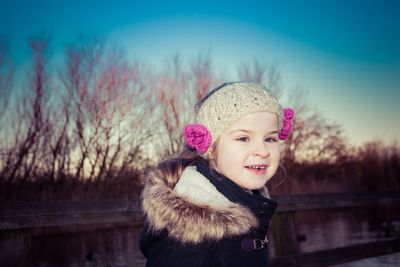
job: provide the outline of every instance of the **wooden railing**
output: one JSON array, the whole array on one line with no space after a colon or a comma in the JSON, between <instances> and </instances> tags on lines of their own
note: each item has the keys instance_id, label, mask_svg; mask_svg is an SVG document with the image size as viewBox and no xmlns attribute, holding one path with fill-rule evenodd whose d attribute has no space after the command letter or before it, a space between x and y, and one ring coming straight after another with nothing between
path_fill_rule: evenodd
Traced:
<instances>
[{"instance_id":1,"label":"wooden railing","mask_svg":"<svg viewBox=\"0 0 400 267\"><path fill-rule=\"evenodd\" d=\"M384 193L346 193L303 195L296 195L273 197L279 203L277 211L272 220L273 242L275 255L271 261L272 266L326 266L400 251L400 237L395 237L379 241L370 242L363 244L306 253L300 253L294 219L295 212L306 210L314 210L332 208L376 206L383 206L387 205L400 207L400 192L386 192ZM32 202L6 202L0 203L0 232L10 232L17 233L21 231L25 235L29 234L29 229L45 228L78 225L97 225L116 224L140 227L143 221L143 217L138 204L136 200L100 200L98 201L76 201Z\"/></svg>"},{"instance_id":2,"label":"wooden railing","mask_svg":"<svg viewBox=\"0 0 400 267\"><path fill-rule=\"evenodd\" d=\"M41 202L4 202L0 204L0 231L7 230L54 227L76 225L81 225L106 224L113 223L131 225L142 225L143 220L143 216L140 210L137 200L100 200L96 201L63 201Z\"/></svg>"},{"instance_id":3,"label":"wooden railing","mask_svg":"<svg viewBox=\"0 0 400 267\"><path fill-rule=\"evenodd\" d=\"M275 197L279 204L277 211L272 220L272 228L274 250L275 254L271 262L271 266L326 266L343 263L356 260L388 254L400 251L400 236L382 239L378 241L373 241L361 244L348 245L348 246L305 253L301 253L299 249L299 243L294 220L295 213L300 211L309 210L315 210L341 208L392 206L397 207L400 213L400 192L382 192L380 193L343 193L300 195L292 195Z\"/></svg>"},{"instance_id":4,"label":"wooden railing","mask_svg":"<svg viewBox=\"0 0 400 267\"><path fill-rule=\"evenodd\" d=\"M350 245L343 247L304 253L300 253L284 256L276 257L271 259L271 266L276 267L285 266L298 266L317 267L334 265L362 259L395 253L400 251L400 237L395 237L391 238L387 238L383 240L369 242L367 243Z\"/></svg>"}]
</instances>

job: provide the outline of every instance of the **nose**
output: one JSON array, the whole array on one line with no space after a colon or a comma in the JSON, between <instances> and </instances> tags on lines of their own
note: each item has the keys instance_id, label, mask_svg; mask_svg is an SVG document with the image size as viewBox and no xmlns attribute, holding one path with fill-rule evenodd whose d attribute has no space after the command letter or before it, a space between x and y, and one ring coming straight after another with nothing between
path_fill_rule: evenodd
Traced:
<instances>
[{"instance_id":1,"label":"nose","mask_svg":"<svg viewBox=\"0 0 400 267\"><path fill-rule=\"evenodd\" d=\"M257 143L253 149L253 154L254 156L258 156L264 158L268 157L270 153L267 146L268 145L263 142L261 143Z\"/></svg>"}]
</instances>

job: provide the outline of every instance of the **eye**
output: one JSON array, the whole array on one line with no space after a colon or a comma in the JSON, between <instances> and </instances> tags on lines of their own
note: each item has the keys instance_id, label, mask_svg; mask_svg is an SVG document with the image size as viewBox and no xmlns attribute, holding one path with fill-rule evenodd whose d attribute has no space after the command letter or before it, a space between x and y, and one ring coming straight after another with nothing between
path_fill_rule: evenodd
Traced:
<instances>
[{"instance_id":1,"label":"eye","mask_svg":"<svg viewBox=\"0 0 400 267\"><path fill-rule=\"evenodd\" d=\"M248 142L249 140L250 139L246 136L242 136L244 137L240 137L235 140L237 141L244 142Z\"/></svg>"},{"instance_id":2,"label":"eye","mask_svg":"<svg viewBox=\"0 0 400 267\"><path fill-rule=\"evenodd\" d=\"M278 141L277 138L272 137L268 137L264 140L269 143L273 143Z\"/></svg>"}]
</instances>

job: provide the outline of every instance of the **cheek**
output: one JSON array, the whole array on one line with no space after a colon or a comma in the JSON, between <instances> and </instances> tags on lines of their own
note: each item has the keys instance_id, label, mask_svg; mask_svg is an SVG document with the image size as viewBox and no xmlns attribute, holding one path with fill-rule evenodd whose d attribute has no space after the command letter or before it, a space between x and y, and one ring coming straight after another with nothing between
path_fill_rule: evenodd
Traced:
<instances>
[{"instance_id":1,"label":"cheek","mask_svg":"<svg viewBox=\"0 0 400 267\"><path fill-rule=\"evenodd\" d=\"M279 161L280 159L281 150L279 145L276 145L270 148L270 153L275 159Z\"/></svg>"},{"instance_id":2,"label":"cheek","mask_svg":"<svg viewBox=\"0 0 400 267\"><path fill-rule=\"evenodd\" d=\"M238 159L236 158L240 157L240 150L237 146L231 145L227 145L223 143L222 143L218 146L217 155L215 161L216 165L221 169L222 168L231 168L228 166L235 165Z\"/></svg>"},{"instance_id":3,"label":"cheek","mask_svg":"<svg viewBox=\"0 0 400 267\"><path fill-rule=\"evenodd\" d=\"M280 148L278 147L276 151L276 155L278 162L280 160L280 156L281 152L280 154Z\"/></svg>"},{"instance_id":4,"label":"cheek","mask_svg":"<svg viewBox=\"0 0 400 267\"><path fill-rule=\"evenodd\" d=\"M222 148L218 150L218 155L215 161L218 167L222 168L228 164L229 164L229 162L226 156L229 152L230 151L227 151L223 148Z\"/></svg>"}]
</instances>

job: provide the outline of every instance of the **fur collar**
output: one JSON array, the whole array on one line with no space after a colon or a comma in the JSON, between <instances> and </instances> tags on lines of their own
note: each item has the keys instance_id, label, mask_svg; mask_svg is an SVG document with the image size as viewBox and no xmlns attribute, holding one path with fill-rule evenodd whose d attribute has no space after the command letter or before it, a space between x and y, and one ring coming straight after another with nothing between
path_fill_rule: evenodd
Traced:
<instances>
[{"instance_id":1,"label":"fur collar","mask_svg":"<svg viewBox=\"0 0 400 267\"><path fill-rule=\"evenodd\" d=\"M194 166L190 166L185 169L180 178L172 183L168 184L167 180L155 172L150 177L143 191L142 197L143 209L149 223L150 231L160 231L166 228L169 236L182 242L195 244L207 240L220 240L221 238L240 235L249 231L251 227L255 227L259 224L256 218L250 210L238 204L231 202L224 196L210 183L208 179L198 172Z\"/></svg>"}]
</instances>

